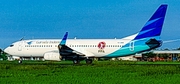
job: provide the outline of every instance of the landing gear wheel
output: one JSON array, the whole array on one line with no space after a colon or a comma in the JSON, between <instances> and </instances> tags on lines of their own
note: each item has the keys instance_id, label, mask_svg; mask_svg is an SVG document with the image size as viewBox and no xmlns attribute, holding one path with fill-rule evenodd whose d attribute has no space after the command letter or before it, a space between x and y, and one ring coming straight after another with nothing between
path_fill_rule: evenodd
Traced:
<instances>
[{"instance_id":1,"label":"landing gear wheel","mask_svg":"<svg viewBox=\"0 0 180 84\"><path fill-rule=\"evenodd\" d=\"M21 58L18 62L20 65L22 62Z\"/></svg>"},{"instance_id":2,"label":"landing gear wheel","mask_svg":"<svg viewBox=\"0 0 180 84\"><path fill-rule=\"evenodd\" d=\"M92 59L86 59L86 64L92 64Z\"/></svg>"},{"instance_id":3,"label":"landing gear wheel","mask_svg":"<svg viewBox=\"0 0 180 84\"><path fill-rule=\"evenodd\" d=\"M80 60L74 59L73 62L73 64L80 64Z\"/></svg>"}]
</instances>

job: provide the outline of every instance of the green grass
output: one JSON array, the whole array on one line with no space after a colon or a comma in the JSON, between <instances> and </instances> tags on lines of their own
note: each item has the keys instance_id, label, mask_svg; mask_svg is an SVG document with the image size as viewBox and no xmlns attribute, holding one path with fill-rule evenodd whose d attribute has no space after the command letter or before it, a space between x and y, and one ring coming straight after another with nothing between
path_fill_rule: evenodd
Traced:
<instances>
[{"instance_id":1,"label":"green grass","mask_svg":"<svg viewBox=\"0 0 180 84\"><path fill-rule=\"evenodd\" d=\"M179 83L180 69L180 63L178 62L134 62L112 61L101 61L95 62L91 65L86 65L84 61L79 65L73 65L72 62L68 61L60 62L49 62L27 61L23 61L23 64L18 64L17 61L0 61L0 84L53 84L100 84L152 84L175 84Z\"/></svg>"}]
</instances>

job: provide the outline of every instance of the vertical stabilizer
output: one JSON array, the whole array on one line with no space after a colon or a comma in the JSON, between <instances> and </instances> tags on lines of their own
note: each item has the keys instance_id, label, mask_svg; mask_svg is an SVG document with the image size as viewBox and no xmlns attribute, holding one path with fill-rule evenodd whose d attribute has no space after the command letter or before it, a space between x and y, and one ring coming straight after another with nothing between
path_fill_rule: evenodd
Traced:
<instances>
[{"instance_id":1,"label":"vertical stabilizer","mask_svg":"<svg viewBox=\"0 0 180 84\"><path fill-rule=\"evenodd\" d=\"M164 21L167 8L167 6L168 5L164 4L160 6L153 15L146 23L142 29L135 38L136 39L134 40L139 39L150 37L153 37L160 36L163 24Z\"/></svg>"}]
</instances>

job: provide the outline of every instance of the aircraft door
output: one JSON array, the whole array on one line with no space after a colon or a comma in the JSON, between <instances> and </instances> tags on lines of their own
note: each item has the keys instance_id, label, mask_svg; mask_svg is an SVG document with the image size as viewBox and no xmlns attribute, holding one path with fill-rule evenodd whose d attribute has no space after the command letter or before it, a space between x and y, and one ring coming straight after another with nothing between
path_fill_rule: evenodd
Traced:
<instances>
[{"instance_id":1,"label":"aircraft door","mask_svg":"<svg viewBox=\"0 0 180 84\"><path fill-rule=\"evenodd\" d=\"M23 41L21 41L19 42L18 51L22 51L22 47Z\"/></svg>"},{"instance_id":2,"label":"aircraft door","mask_svg":"<svg viewBox=\"0 0 180 84\"><path fill-rule=\"evenodd\" d=\"M134 51L134 41L132 41L129 43L129 47L130 51Z\"/></svg>"}]
</instances>

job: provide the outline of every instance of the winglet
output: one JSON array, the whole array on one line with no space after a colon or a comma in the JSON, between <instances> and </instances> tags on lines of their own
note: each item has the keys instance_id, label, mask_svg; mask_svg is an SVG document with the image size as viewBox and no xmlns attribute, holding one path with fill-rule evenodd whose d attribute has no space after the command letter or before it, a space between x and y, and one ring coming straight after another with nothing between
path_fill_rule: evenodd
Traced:
<instances>
[{"instance_id":1,"label":"winglet","mask_svg":"<svg viewBox=\"0 0 180 84\"><path fill-rule=\"evenodd\" d=\"M66 43L67 38L68 36L68 32L66 32L61 42L60 41L60 45L65 45Z\"/></svg>"},{"instance_id":2,"label":"winglet","mask_svg":"<svg viewBox=\"0 0 180 84\"><path fill-rule=\"evenodd\" d=\"M167 8L167 4L162 4L156 11L153 15L147 22L142 29L138 34L135 39L139 39L143 38L152 37L160 36L164 20Z\"/></svg>"}]
</instances>

